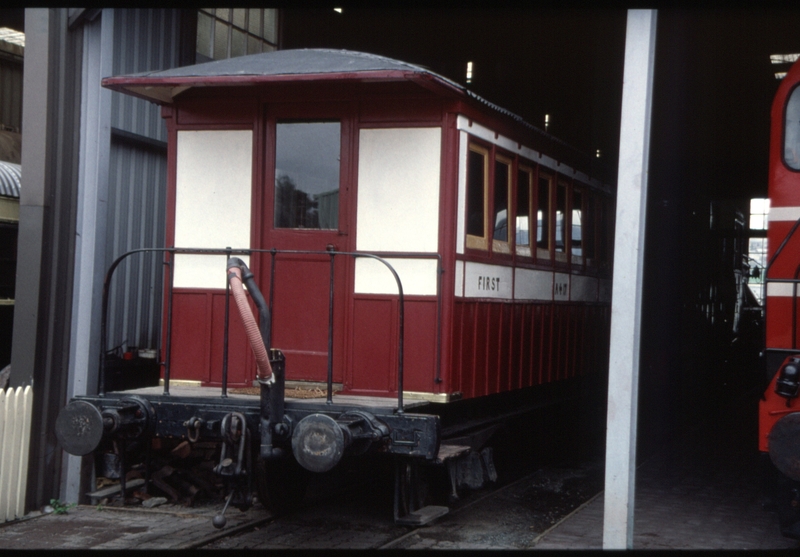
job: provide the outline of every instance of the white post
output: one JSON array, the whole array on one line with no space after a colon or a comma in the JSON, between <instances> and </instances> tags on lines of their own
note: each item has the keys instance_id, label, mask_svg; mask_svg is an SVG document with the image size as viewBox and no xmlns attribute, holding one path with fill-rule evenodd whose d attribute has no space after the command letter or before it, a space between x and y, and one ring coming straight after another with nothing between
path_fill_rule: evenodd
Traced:
<instances>
[{"instance_id":1,"label":"white post","mask_svg":"<svg viewBox=\"0 0 800 557\"><path fill-rule=\"evenodd\" d=\"M610 343L604 512L603 549L631 549L633 545L633 521L636 450L638 384L644 253L645 218L647 194L650 124L657 11L653 10L629 10L627 17L619 159Z\"/></svg>"}]
</instances>

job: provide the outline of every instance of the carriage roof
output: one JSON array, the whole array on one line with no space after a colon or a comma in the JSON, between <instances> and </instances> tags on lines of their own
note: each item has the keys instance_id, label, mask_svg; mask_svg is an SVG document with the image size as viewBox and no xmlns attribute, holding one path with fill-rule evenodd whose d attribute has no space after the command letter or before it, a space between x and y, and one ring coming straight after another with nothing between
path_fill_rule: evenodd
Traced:
<instances>
[{"instance_id":1,"label":"carriage roof","mask_svg":"<svg viewBox=\"0 0 800 557\"><path fill-rule=\"evenodd\" d=\"M135 96L163 105L173 104L179 95L192 88L205 87L231 87L294 82L325 83L338 82L361 83L412 82L436 94L478 105L511 120L560 151L566 150L578 154L574 147L531 124L518 115L485 99L456 82L421 66L379 55L355 51L331 49L289 49L219 60L164 70L103 78L102 85L110 89ZM589 157L582 153L578 157Z\"/></svg>"},{"instance_id":2,"label":"carriage roof","mask_svg":"<svg viewBox=\"0 0 800 557\"><path fill-rule=\"evenodd\" d=\"M171 69L104 78L103 85L111 89L141 97L162 104L171 104L176 96L192 87L249 85L259 83L275 83L285 81L411 81L443 93L470 98L543 133L517 115L483 98L454 81L421 66L374 54L346 50L324 49L298 49L275 51L214 61Z\"/></svg>"}]
</instances>

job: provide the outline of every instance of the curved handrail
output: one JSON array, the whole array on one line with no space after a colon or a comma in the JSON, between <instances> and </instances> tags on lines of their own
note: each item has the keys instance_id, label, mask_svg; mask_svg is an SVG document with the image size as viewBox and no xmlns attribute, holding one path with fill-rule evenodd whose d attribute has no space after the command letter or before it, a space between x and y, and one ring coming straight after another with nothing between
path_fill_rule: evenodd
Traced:
<instances>
[{"instance_id":1,"label":"curved handrail","mask_svg":"<svg viewBox=\"0 0 800 557\"><path fill-rule=\"evenodd\" d=\"M382 257L373 253L323 250L279 250L274 248L264 249L243 249L181 248L172 247L168 248L142 248L131 250L117 257L109 267L104 280L102 297L101 340L98 393L101 397L105 395L105 364L108 318L108 309L111 280L116 269L126 258L139 253L158 253L208 255L250 255L260 253L281 254L327 255L332 258L336 255L346 255L356 258L361 257L374 259L383 263L392 274L398 287L398 319L399 323L398 340L398 413L403 414L404 354L404 293L401 279L392 265ZM437 258L438 264L437 299L438 303L437 320L437 363L436 380L440 383L441 301L441 274L443 273L441 255L437 253L392 253L386 257L399 258ZM169 333L165 368L164 394L169 396ZM174 274L174 269L170 268L170 283ZM166 266L172 267L173 263L164 261ZM171 318L166 326L171 329Z\"/></svg>"}]
</instances>

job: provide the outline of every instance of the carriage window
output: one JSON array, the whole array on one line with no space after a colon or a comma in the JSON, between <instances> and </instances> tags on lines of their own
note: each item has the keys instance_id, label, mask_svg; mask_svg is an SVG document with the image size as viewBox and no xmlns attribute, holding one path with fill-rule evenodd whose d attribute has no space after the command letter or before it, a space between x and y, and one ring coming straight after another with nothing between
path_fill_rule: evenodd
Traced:
<instances>
[{"instance_id":1,"label":"carriage window","mask_svg":"<svg viewBox=\"0 0 800 557\"><path fill-rule=\"evenodd\" d=\"M528 168L520 166L517 175L516 208L515 228L516 232L515 240L517 254L531 257L530 240L530 234L531 196L533 181L533 172Z\"/></svg>"},{"instance_id":2,"label":"carriage window","mask_svg":"<svg viewBox=\"0 0 800 557\"><path fill-rule=\"evenodd\" d=\"M786 105L784 125L784 162L791 170L800 170L800 87L797 87L791 92Z\"/></svg>"},{"instance_id":3,"label":"carriage window","mask_svg":"<svg viewBox=\"0 0 800 557\"><path fill-rule=\"evenodd\" d=\"M509 244L508 216L511 180L511 161L498 156L495 161L494 168L494 186L493 251L505 253L510 253Z\"/></svg>"},{"instance_id":4,"label":"carriage window","mask_svg":"<svg viewBox=\"0 0 800 557\"><path fill-rule=\"evenodd\" d=\"M467 167L467 201L466 244L467 248L488 249L487 218L487 205L486 200L488 192L488 150L476 145L470 145L468 150Z\"/></svg>"},{"instance_id":5,"label":"carriage window","mask_svg":"<svg viewBox=\"0 0 800 557\"><path fill-rule=\"evenodd\" d=\"M549 259L550 255L550 227L551 189L552 179L548 176L544 175L540 175L538 184L537 205L537 236L536 240L537 250L537 256L540 258Z\"/></svg>"},{"instance_id":6,"label":"carriage window","mask_svg":"<svg viewBox=\"0 0 800 557\"><path fill-rule=\"evenodd\" d=\"M581 191L577 189L573 191L573 198L571 218L571 251L574 263L580 263L584 254L583 247L583 232L582 228L583 204L583 196Z\"/></svg>"},{"instance_id":7,"label":"carriage window","mask_svg":"<svg viewBox=\"0 0 800 557\"><path fill-rule=\"evenodd\" d=\"M557 260L566 261L566 245L567 207L567 188L565 183L559 182L557 185L555 219L555 251Z\"/></svg>"},{"instance_id":8,"label":"carriage window","mask_svg":"<svg viewBox=\"0 0 800 557\"><path fill-rule=\"evenodd\" d=\"M594 262L595 254L595 229L596 211L595 198L591 193L587 192L585 199L585 211L582 216L582 230L581 228L583 254L586 259L586 263L591 266Z\"/></svg>"},{"instance_id":9,"label":"carriage window","mask_svg":"<svg viewBox=\"0 0 800 557\"><path fill-rule=\"evenodd\" d=\"M275 198L275 228L338 229L340 158L340 122L308 122L303 123L278 123L276 129Z\"/></svg>"}]
</instances>

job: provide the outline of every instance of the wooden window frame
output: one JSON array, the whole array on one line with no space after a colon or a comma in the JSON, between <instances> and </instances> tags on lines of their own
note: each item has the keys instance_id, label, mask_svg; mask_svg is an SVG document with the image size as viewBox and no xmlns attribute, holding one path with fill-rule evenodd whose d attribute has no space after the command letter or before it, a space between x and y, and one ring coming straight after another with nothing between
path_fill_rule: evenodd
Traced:
<instances>
[{"instance_id":1,"label":"wooden window frame","mask_svg":"<svg viewBox=\"0 0 800 557\"><path fill-rule=\"evenodd\" d=\"M491 213L492 249L493 253L511 254L512 239L514 232L511 216L512 194L513 189L512 185L515 181L513 176L514 166L514 158L495 152L495 156L491 159L492 175L492 186L491 191L492 209ZM507 237L506 241L494 239L494 235L496 214L494 205L495 195L497 191L498 185L495 180L496 176L496 166L498 163L506 165L508 168L506 188Z\"/></svg>"},{"instance_id":2,"label":"wooden window frame","mask_svg":"<svg viewBox=\"0 0 800 557\"><path fill-rule=\"evenodd\" d=\"M584 249L585 251L584 234L584 218L586 205L585 198L587 191L583 186L573 185L569 198L570 202L568 203L570 216L569 236L570 254L570 260L573 266L583 266L585 263ZM575 197L577 193L581 199L581 205L579 208L581 216L581 255L577 255L573 253L573 240L572 236L574 228L572 218L576 209L575 202Z\"/></svg>"},{"instance_id":3,"label":"wooden window frame","mask_svg":"<svg viewBox=\"0 0 800 557\"><path fill-rule=\"evenodd\" d=\"M535 231L536 255L537 261L544 261L551 262L553 258L554 238L554 222L553 215L554 211L553 202L555 175L549 172L538 171L537 175L536 184L536 199L535 210L537 223ZM548 184L548 206L543 213L547 215L547 248L538 247L538 213L540 209L539 202L539 194L540 182L544 178Z\"/></svg>"},{"instance_id":4,"label":"wooden window frame","mask_svg":"<svg viewBox=\"0 0 800 557\"><path fill-rule=\"evenodd\" d=\"M535 178L534 166L519 161L517 165L516 178L514 192L517 194L514 199L514 233L515 251L518 256L531 258L533 256L536 243L537 225L534 221L536 204L534 193L538 195L538 189L533 188L536 183ZM517 227L516 225L519 211L517 203L519 197L518 194L520 187L519 178L521 173L526 173L528 176L527 191L528 189L528 241L527 245L521 245L516 241Z\"/></svg>"},{"instance_id":5,"label":"wooden window frame","mask_svg":"<svg viewBox=\"0 0 800 557\"><path fill-rule=\"evenodd\" d=\"M466 210L465 231L466 235L465 244L466 248L488 251L489 243L489 169L491 160L490 153L490 149L474 142L470 141L468 145L468 156L470 151L474 152L484 157L483 178L483 236L478 236L468 233L469 225L468 221L469 217L469 162L467 159L467 165L465 169L466 177L466 195L465 212Z\"/></svg>"},{"instance_id":6,"label":"wooden window frame","mask_svg":"<svg viewBox=\"0 0 800 557\"><path fill-rule=\"evenodd\" d=\"M552 246L554 254L554 261L561 263L568 263L571 252L570 237L571 216L570 197L570 183L565 179L560 177L555 180L555 204L553 204L553 200L551 199L553 223L552 227L553 231ZM556 234L557 228L558 199L559 187L564 187L564 213L562 223L563 247L563 251L558 250Z\"/></svg>"}]
</instances>

